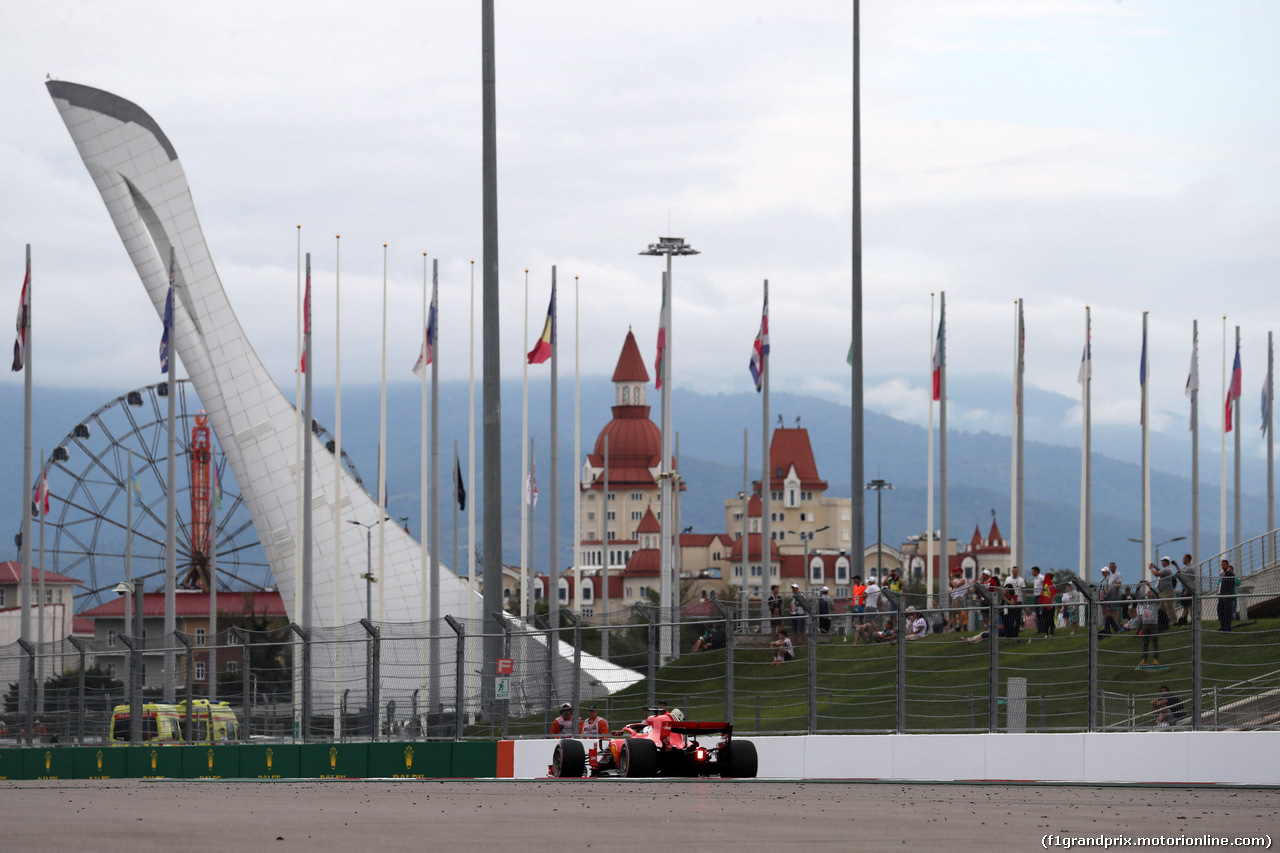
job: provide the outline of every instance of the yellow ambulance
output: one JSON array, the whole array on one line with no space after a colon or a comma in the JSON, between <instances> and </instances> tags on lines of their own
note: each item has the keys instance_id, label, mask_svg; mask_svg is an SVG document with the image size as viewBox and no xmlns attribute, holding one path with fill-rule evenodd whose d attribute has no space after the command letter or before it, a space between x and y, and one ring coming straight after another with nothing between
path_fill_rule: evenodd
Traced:
<instances>
[{"instance_id":1,"label":"yellow ambulance","mask_svg":"<svg viewBox=\"0 0 1280 853\"><path fill-rule=\"evenodd\" d=\"M191 713L192 737L193 743L229 743L240 740L240 729L238 719L228 703L224 702L211 703L206 699L194 699L192 703ZM181 720L185 724L187 717L186 701L184 699L175 706Z\"/></svg>"},{"instance_id":2,"label":"yellow ambulance","mask_svg":"<svg viewBox=\"0 0 1280 853\"><path fill-rule=\"evenodd\" d=\"M159 703L144 703L143 710L141 736L143 741L180 743L183 739L180 713L175 705ZM114 706L110 730L110 741L118 743L130 743L131 708L129 704Z\"/></svg>"}]
</instances>

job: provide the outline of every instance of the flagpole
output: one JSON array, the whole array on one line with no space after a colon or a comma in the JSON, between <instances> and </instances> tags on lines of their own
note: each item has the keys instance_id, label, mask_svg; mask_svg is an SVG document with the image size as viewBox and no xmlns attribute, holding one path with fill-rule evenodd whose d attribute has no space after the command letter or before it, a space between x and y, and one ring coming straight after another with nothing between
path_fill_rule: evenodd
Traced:
<instances>
[{"instance_id":1,"label":"flagpole","mask_svg":"<svg viewBox=\"0 0 1280 853\"><path fill-rule=\"evenodd\" d=\"M335 630L341 625L343 573L342 522L342 433L340 319L340 235L335 235L335 397L334 480L333 523L334 560L333 579L333 613L332 626ZM340 739L342 730L339 673L341 665L342 644L334 644L333 685L333 729L335 741Z\"/></svg>"},{"instance_id":2,"label":"flagpole","mask_svg":"<svg viewBox=\"0 0 1280 853\"><path fill-rule=\"evenodd\" d=\"M1091 308L1086 304L1086 342L1082 362L1080 381L1082 388L1082 454L1080 544L1080 560L1079 575L1087 582L1093 581L1092 536L1091 524L1092 518L1091 497L1092 493L1091 460Z\"/></svg>"},{"instance_id":3,"label":"flagpole","mask_svg":"<svg viewBox=\"0 0 1280 853\"><path fill-rule=\"evenodd\" d=\"M1143 562L1147 561L1152 552L1149 431L1149 402L1150 366L1147 345L1148 317L1150 312L1144 311L1142 319L1143 339L1141 374L1141 410L1142 444L1141 456L1142 498L1142 512ZM1139 582L1147 577L1147 566L1140 566L1138 576Z\"/></svg>"},{"instance_id":4,"label":"flagpole","mask_svg":"<svg viewBox=\"0 0 1280 853\"><path fill-rule=\"evenodd\" d=\"M420 583L419 620L425 623L428 619L429 597L429 552L428 537L429 517L428 503L434 503L435 495L428 489L428 470L429 454L428 378L424 363L419 373L420 385L420 508L419 531ZM429 338L428 252L423 251L422 304L422 327L424 331L422 358L430 357L433 367L435 359ZM432 629L429 625L425 634L430 635ZM430 702L430 707L434 708L434 702Z\"/></svg>"},{"instance_id":5,"label":"flagpole","mask_svg":"<svg viewBox=\"0 0 1280 853\"><path fill-rule=\"evenodd\" d=\"M939 491L940 519L940 585L949 582L950 572L949 562L948 508L947 423L947 376L945 310L945 291L940 291L939 296L939 321L937 346L939 350L938 362L939 378ZM860 488L860 484L854 483L855 489ZM860 565L863 558L859 555Z\"/></svg>"},{"instance_id":6,"label":"flagpole","mask_svg":"<svg viewBox=\"0 0 1280 853\"><path fill-rule=\"evenodd\" d=\"M39 514L39 550L40 554L38 574L38 584L36 601L37 613L37 645L46 643L45 628L45 517L47 513L46 507L48 499L47 488L47 476L45 472L45 458L43 448L40 452L40 463L41 480L37 498L36 510ZM36 713L44 714L44 654L37 656L36 689Z\"/></svg>"},{"instance_id":7,"label":"flagpole","mask_svg":"<svg viewBox=\"0 0 1280 853\"><path fill-rule=\"evenodd\" d=\"M548 613L548 620L553 636L558 637L559 619L559 591L558 516L559 496L558 485L558 307L556 298L557 290L557 266L552 264L551 273L552 283L551 312L551 364L550 393L551 409L549 454L550 464L549 488L551 497L549 511ZM555 670L560 654L552 654L552 688L555 684Z\"/></svg>"},{"instance_id":8,"label":"flagpole","mask_svg":"<svg viewBox=\"0 0 1280 853\"><path fill-rule=\"evenodd\" d=\"M33 381L32 368L33 341L31 318L32 285L31 278L31 243L26 245L26 270L19 312L21 323L18 332L19 340L15 345L15 357L20 350L23 360L21 365L24 375L23 496L27 501L32 493L32 455L33 451L32 396ZM22 560L22 572L19 587L20 623L20 638L29 641L31 637L31 619L32 527L29 506L24 505L21 524ZM34 699L29 690L30 662L28 656L23 656L19 681L19 711L29 710ZM27 745L31 745L32 732L27 730Z\"/></svg>"},{"instance_id":9,"label":"flagpole","mask_svg":"<svg viewBox=\"0 0 1280 853\"><path fill-rule=\"evenodd\" d=\"M521 499L521 549L520 553L521 587L520 616L524 619L528 619L532 609L532 590L528 564L529 532L529 448L528 425L528 363L527 358L522 358L522 436L521 481L524 494ZM526 267L524 287L524 323L523 352L528 353L528 271Z\"/></svg>"},{"instance_id":10,"label":"flagpole","mask_svg":"<svg viewBox=\"0 0 1280 853\"><path fill-rule=\"evenodd\" d=\"M313 549L314 545L313 526L313 442L311 428L313 420L313 387L314 361L312 355L311 312L311 257L309 251L306 255L306 294L304 298L304 343L305 363L303 423L303 504L302 605L299 623L306 632L311 630L313 623ZM312 675L309 656L304 653L302 678L301 707L302 738L305 743L310 738L312 697L311 692Z\"/></svg>"},{"instance_id":11,"label":"flagpole","mask_svg":"<svg viewBox=\"0 0 1280 853\"><path fill-rule=\"evenodd\" d=\"M135 483L133 469L133 454L131 448L126 448L128 459L128 473L129 481L126 508L125 552L124 565L124 580L126 584L132 584L132 570L133 504L140 492L135 492ZM125 600L125 616L124 631L126 635L131 634L133 623L132 611L134 602L134 595L126 595ZM129 655L130 662L134 659L134 655Z\"/></svg>"},{"instance_id":12,"label":"flagpole","mask_svg":"<svg viewBox=\"0 0 1280 853\"><path fill-rule=\"evenodd\" d=\"M526 488L526 501L529 505L528 558L528 569L527 574L529 582L526 588L527 615L531 620L535 611L534 579L536 575L535 540L536 482L536 463L534 459L534 437L530 435L528 444L530 463L530 470Z\"/></svg>"},{"instance_id":13,"label":"flagpole","mask_svg":"<svg viewBox=\"0 0 1280 853\"><path fill-rule=\"evenodd\" d=\"M1012 540L1011 551L1015 565L1022 566L1025 558L1024 535L1024 414L1023 410L1024 372L1024 345L1023 300L1019 299L1015 301L1014 346L1014 399L1012 481L1012 495L1013 499L1011 525Z\"/></svg>"},{"instance_id":14,"label":"flagpole","mask_svg":"<svg viewBox=\"0 0 1280 853\"><path fill-rule=\"evenodd\" d=\"M217 512L221 498L220 475L215 452L211 453L214 469L217 496L210 509L209 571L208 576L209 612L209 627L207 633L207 695L210 703L218 702L217 687L217 640L218 630L217 607L216 559L217 549Z\"/></svg>"},{"instance_id":15,"label":"flagpole","mask_svg":"<svg viewBox=\"0 0 1280 853\"><path fill-rule=\"evenodd\" d=\"M31 365L32 345L31 322L31 243L27 243L27 273L23 283L24 292L18 311L22 323L18 330L19 341L13 347L22 354L22 446L22 494L31 498L31 453L32 443L31 420ZM22 515L22 579L18 584L18 605L23 614L18 617L18 636L25 640L31 639L31 510L24 505ZM22 676L18 679L19 711L27 710L33 698L28 689L31 672L28 658L24 655L22 665ZM27 730L27 745L31 745L31 731Z\"/></svg>"},{"instance_id":16,"label":"flagpole","mask_svg":"<svg viewBox=\"0 0 1280 853\"><path fill-rule=\"evenodd\" d=\"M601 562L602 592L601 599L602 625L607 629L609 608L609 563L608 538L609 522L608 518L609 496L609 436L606 431L603 437L602 507L601 514L601 544L600 548ZM601 658L607 661L609 657L609 630L602 630L601 635Z\"/></svg>"},{"instance_id":17,"label":"flagpole","mask_svg":"<svg viewBox=\"0 0 1280 853\"><path fill-rule=\"evenodd\" d=\"M385 617L385 533L385 524L388 499L387 492L387 475L386 456L387 434L387 401L386 362L388 297L387 278L387 244L383 243L383 264L381 362L380 395L380 435L378 449L378 494L376 502L380 511L377 519L378 531L378 568L376 582L378 586L378 621L382 622ZM375 710L375 717L380 717L380 711Z\"/></svg>"},{"instance_id":18,"label":"flagpole","mask_svg":"<svg viewBox=\"0 0 1280 853\"><path fill-rule=\"evenodd\" d=\"M1199 498L1200 487L1199 468L1198 389L1198 320L1193 320L1193 347L1191 369L1188 377L1187 392L1190 399L1190 426L1192 443L1191 454L1191 519L1192 523L1191 550L1194 565L1198 565L1200 558L1200 521Z\"/></svg>"},{"instance_id":19,"label":"flagpole","mask_svg":"<svg viewBox=\"0 0 1280 853\"><path fill-rule=\"evenodd\" d=\"M439 432L438 377L439 353L438 258L432 260L432 305L435 316L432 326L431 403L430 562L429 632L432 639L429 646L430 684L428 696L431 707L438 710L440 703L440 655L439 642L435 638L440 627L441 614L440 608L439 473ZM456 508L456 491L453 501Z\"/></svg>"},{"instance_id":20,"label":"flagpole","mask_svg":"<svg viewBox=\"0 0 1280 853\"><path fill-rule=\"evenodd\" d=\"M171 704L176 700L175 673L176 651L173 647L173 635L176 629L176 529L177 523L176 500L177 477L176 470L176 334L171 320L169 331L167 388L168 394L167 435L165 567L164 622L165 645L164 662L164 701ZM171 292L175 285L176 251L171 245L169 256L169 277Z\"/></svg>"},{"instance_id":21,"label":"flagpole","mask_svg":"<svg viewBox=\"0 0 1280 853\"><path fill-rule=\"evenodd\" d=\"M302 604L302 512L303 490L301 477L297 475L302 469L302 450L304 433L303 414L302 360L304 356L302 341L303 306L302 279L301 224L296 225L296 267L295 350L294 364L295 380L295 457L294 461L295 483L295 496L293 538L293 603L291 614L294 621L300 623ZM301 695L302 685L301 661L302 657L301 639L294 634L291 638L292 684L294 697ZM301 729L300 707L298 703L293 704L293 733L295 738L299 736Z\"/></svg>"},{"instance_id":22,"label":"flagpole","mask_svg":"<svg viewBox=\"0 0 1280 853\"><path fill-rule=\"evenodd\" d=\"M1268 331L1268 337L1266 382L1264 391L1267 403L1264 429L1267 435L1267 522L1266 529L1268 533L1275 529L1274 522L1275 513L1274 464L1274 452L1272 428L1273 413L1273 378L1274 356L1272 332Z\"/></svg>"},{"instance_id":23,"label":"flagpole","mask_svg":"<svg viewBox=\"0 0 1280 853\"><path fill-rule=\"evenodd\" d=\"M926 527L926 607L933 607L934 587L934 479L935 467L934 444L934 401L932 391L932 381L934 310L935 293L931 292L930 315L928 343L930 366L930 379L927 466ZM859 563L855 563L855 574L862 575L863 566Z\"/></svg>"},{"instance_id":24,"label":"flagpole","mask_svg":"<svg viewBox=\"0 0 1280 853\"><path fill-rule=\"evenodd\" d=\"M765 345L760 349L761 367L762 464L761 494L762 502L762 534L761 545L762 577L772 577L771 521L770 517L772 492L772 471L770 467L770 452L771 448L770 425L769 346ZM763 284L765 313L763 322L767 322L768 292L768 279ZM809 573L805 566L803 582L806 589ZM809 638L806 642L813 642L814 638Z\"/></svg>"},{"instance_id":25,"label":"flagpole","mask_svg":"<svg viewBox=\"0 0 1280 853\"><path fill-rule=\"evenodd\" d=\"M476 463L475 444L475 387L474 318L475 314L474 301L474 258L470 264L470 292L469 305L470 311L469 334L469 383L468 436L469 459L468 480L472 485L473 492L476 492L475 467ZM474 621L478 588L475 555L475 502L473 496L472 511L468 513L468 584L470 592L468 599L468 618Z\"/></svg>"},{"instance_id":26,"label":"flagpole","mask_svg":"<svg viewBox=\"0 0 1280 853\"><path fill-rule=\"evenodd\" d=\"M1235 369L1233 364L1233 376L1232 380L1233 394L1232 404L1234 408L1233 417L1234 433L1233 510L1234 517L1233 546L1238 548L1242 541L1241 482L1241 441L1240 416L1241 412L1239 387L1237 387ZM1240 325L1235 325L1235 332L1236 353L1238 358L1240 350Z\"/></svg>"},{"instance_id":27,"label":"flagpole","mask_svg":"<svg viewBox=\"0 0 1280 853\"><path fill-rule=\"evenodd\" d=\"M579 348L580 339L579 328L579 276L574 276L574 345L574 440L573 463L576 467L581 457L580 430L580 371ZM573 512L574 524L573 547L574 587L579 613L582 608L582 577L580 548L581 544L581 495L580 474L575 476Z\"/></svg>"},{"instance_id":28,"label":"flagpole","mask_svg":"<svg viewBox=\"0 0 1280 853\"><path fill-rule=\"evenodd\" d=\"M1220 424L1221 441L1220 452L1220 539L1219 554L1225 554L1227 547L1227 502L1226 451L1226 408L1230 406L1230 400L1227 382L1227 332L1226 315L1222 319L1222 376L1223 398L1224 402Z\"/></svg>"}]
</instances>

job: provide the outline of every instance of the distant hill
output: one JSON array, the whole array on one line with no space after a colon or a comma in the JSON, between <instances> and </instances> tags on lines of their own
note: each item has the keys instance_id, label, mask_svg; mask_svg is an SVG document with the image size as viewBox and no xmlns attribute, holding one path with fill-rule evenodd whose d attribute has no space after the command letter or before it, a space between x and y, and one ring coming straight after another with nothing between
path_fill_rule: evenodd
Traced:
<instances>
[{"instance_id":1,"label":"distant hill","mask_svg":"<svg viewBox=\"0 0 1280 853\"><path fill-rule=\"evenodd\" d=\"M723 501L742 489L742 428L750 429L750 478L759 478L761 412L757 394L707 395L676 389L673 408L687 490L682 506L682 524L704 532L724 529ZM1027 559L1046 566L1078 568L1079 448L1028 440L1026 447ZM966 543L977 525L985 534L994 512L1003 532L1009 534L1010 438L985 432L953 432L949 436L950 535ZM887 478L897 489L882 496L885 542L896 545L925 527L926 430L870 411L865 422L865 476ZM1104 457L1099 450L1094 459L1094 562L1112 559L1132 567L1139 560L1139 547L1125 540L1140 537L1140 470L1135 461ZM772 421L808 428L820 470L834 496L849 496L849 406L774 390ZM415 536L419 529L419 393L417 385L400 384L389 387L388 472L391 516L405 517ZM1167 472L1186 467L1186 442L1165 436L1153 446L1153 528L1156 541L1189 534L1190 480ZM440 390L440 449L441 553L446 562L452 561L451 478L453 446L456 439L466 474L467 384L443 383ZM503 385L504 561L519 562L521 389L516 381ZM374 386L344 387L344 444L370 489L376 481L379 390ZM37 390L35 420L38 448L50 451L79 422L120 392ZM11 531L19 529L22 415L20 386L0 390L0 425L6 438L0 473L6 483L0 509ZM562 377L560 401L560 564L569 565L572 552L572 488L581 460L573 458L573 397L571 377ZM549 485L549 385L544 381L530 386L530 431L535 440L541 500L536 513L539 570L546 568ZM611 416L612 384L597 377L582 381L582 453L590 452L600 429ZM1202 548L1206 556L1217 549L1217 488L1206 479L1217 472L1217 459L1202 446ZM1027 404L1049 422L1065 422L1072 400L1044 392L1030 392ZM1262 533L1266 500L1249 493L1245 500L1245 538ZM1124 447L1134 430L1095 429L1095 447ZM317 419L333 426L332 389L316 390ZM987 384L972 397L980 405L1008 405L998 385ZM875 539L875 500L867 500L867 544ZM1247 465L1246 487L1262 482L1261 463ZM475 512L484 502L475 483L466 484ZM465 515L459 520L465 553Z\"/></svg>"}]
</instances>

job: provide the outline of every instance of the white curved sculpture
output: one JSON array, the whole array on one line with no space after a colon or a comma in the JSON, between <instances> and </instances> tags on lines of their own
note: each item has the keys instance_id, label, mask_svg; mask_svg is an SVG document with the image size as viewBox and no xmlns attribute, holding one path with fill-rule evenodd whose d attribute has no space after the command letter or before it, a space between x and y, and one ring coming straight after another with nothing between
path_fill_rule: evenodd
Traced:
<instances>
[{"instance_id":1,"label":"white curved sculpture","mask_svg":"<svg viewBox=\"0 0 1280 853\"><path fill-rule=\"evenodd\" d=\"M103 200L159 316L163 316L168 283L167 267L170 245L176 250L174 345L203 404L243 496L292 620L302 621L292 610L297 579L294 574L296 478L296 411L274 383L244 333L222 287L201 230L185 175L175 150L156 122L137 105L101 90L63 81L49 81L46 85ZM318 522L313 529L313 627L332 626L335 588L342 584L340 624L352 624L364 616L365 531L348 524L341 534L343 577L334 578L333 525ZM387 524L382 594L387 622L420 621L421 567L419 544L395 524ZM318 520L331 517L334 488L332 457L313 435L313 514ZM342 516L368 523L380 517L377 503L343 471ZM441 567L441 612L465 615L468 589L455 574Z\"/></svg>"},{"instance_id":2,"label":"white curved sculpture","mask_svg":"<svg viewBox=\"0 0 1280 853\"><path fill-rule=\"evenodd\" d=\"M223 289L201 230L185 175L173 146L155 121L140 107L111 93L74 83L51 81L45 83L101 196L161 320L168 287L167 259L171 245L176 252L174 326L174 346L201 400L247 506L292 621L302 621L292 607L297 579L294 574L296 478L296 411L274 383L243 332ZM345 524L340 537L342 576L336 578L332 525L320 523L313 527L313 627L332 627L335 590L341 587L340 625L351 625L364 616L365 590L360 575L366 563L365 530ZM421 622L421 546L396 524L387 524L382 578L385 622ZM584 697L625 688L642 678L636 672L584 654L580 660L585 674ZM331 454L307 431L312 446L313 517L330 518L335 487ZM368 523L380 517L378 504L344 470L341 498L344 517ZM440 613L466 616L468 587L462 580L441 564ZM409 695L418 682L416 676L400 676L402 694ZM559 642L558 656L572 659L573 649ZM451 632L439 625L429 627L430 634L450 636ZM406 647L398 654L414 656ZM453 693L450 678L445 694Z\"/></svg>"}]
</instances>

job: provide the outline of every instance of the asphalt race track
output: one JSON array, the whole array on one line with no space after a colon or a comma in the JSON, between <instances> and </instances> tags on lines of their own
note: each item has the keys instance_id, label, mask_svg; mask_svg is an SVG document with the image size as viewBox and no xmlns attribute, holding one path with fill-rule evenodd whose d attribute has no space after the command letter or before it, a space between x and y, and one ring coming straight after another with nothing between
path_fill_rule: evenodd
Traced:
<instances>
[{"instance_id":1,"label":"asphalt race track","mask_svg":"<svg viewBox=\"0 0 1280 853\"><path fill-rule=\"evenodd\" d=\"M1277 790L1264 788L973 784L923 784L707 779L638 781L608 780L476 781L443 780L293 781L229 781L157 780L0 782L0 818L5 850L33 853L73 850L113 851L248 850L276 853L340 851L517 850L528 844L550 845L538 849L603 851L668 850L692 853L755 850L879 850L1041 850L1045 834L1068 836L1261 836L1279 831ZM1186 849L1223 849L1220 845L1187 844Z\"/></svg>"}]
</instances>

